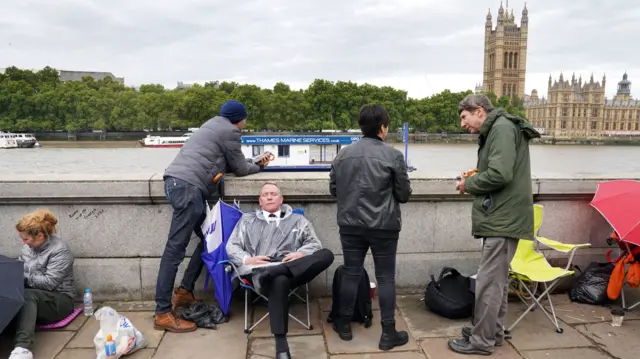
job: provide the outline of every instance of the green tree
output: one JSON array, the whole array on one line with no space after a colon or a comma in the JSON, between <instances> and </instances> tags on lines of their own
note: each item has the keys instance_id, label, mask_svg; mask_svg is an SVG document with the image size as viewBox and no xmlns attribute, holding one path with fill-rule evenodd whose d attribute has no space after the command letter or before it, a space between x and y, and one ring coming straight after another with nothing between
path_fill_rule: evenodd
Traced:
<instances>
[{"instance_id":1,"label":"green tree","mask_svg":"<svg viewBox=\"0 0 640 359\"><path fill-rule=\"evenodd\" d=\"M200 126L209 119L219 114L219 109L226 100L235 99L244 103L248 112L247 130L295 131L314 130L344 130L358 128L357 119L359 109L365 104L378 103L389 111L391 132L395 132L407 121L415 131L456 133L461 131L457 111L458 103L472 91L454 92L446 90L426 98L418 99L408 98L407 92L387 86L380 86L343 81L333 82L321 79L314 80L306 89L294 90L287 84L279 82L272 88L261 88L255 85L223 81L211 81L201 85L196 84L187 89L168 89L159 84L144 84L137 90L107 78L98 81L88 77L76 81L60 82L58 71L48 67L36 72L9 66L0 77L0 131L80 131L103 130L109 131L180 130ZM487 93L494 104L516 114L525 115L521 99L505 97L497 99L495 94Z\"/></svg>"}]
</instances>

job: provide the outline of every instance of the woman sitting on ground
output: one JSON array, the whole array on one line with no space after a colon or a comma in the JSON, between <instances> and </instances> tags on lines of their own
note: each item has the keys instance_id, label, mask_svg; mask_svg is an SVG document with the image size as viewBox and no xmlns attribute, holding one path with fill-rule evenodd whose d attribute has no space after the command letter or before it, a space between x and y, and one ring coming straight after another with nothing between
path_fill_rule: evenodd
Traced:
<instances>
[{"instance_id":1,"label":"woman sitting on ground","mask_svg":"<svg viewBox=\"0 0 640 359\"><path fill-rule=\"evenodd\" d=\"M75 286L74 282L73 269L74 258L67 244L55 235L57 219L49 210L38 210L21 218L17 223L16 228L23 244L21 251L20 260L24 262L25 303L16 316L16 328L15 347L9 359L33 359L30 348L34 341L36 324L47 324L59 321L71 314L74 308Z\"/></svg>"}]
</instances>

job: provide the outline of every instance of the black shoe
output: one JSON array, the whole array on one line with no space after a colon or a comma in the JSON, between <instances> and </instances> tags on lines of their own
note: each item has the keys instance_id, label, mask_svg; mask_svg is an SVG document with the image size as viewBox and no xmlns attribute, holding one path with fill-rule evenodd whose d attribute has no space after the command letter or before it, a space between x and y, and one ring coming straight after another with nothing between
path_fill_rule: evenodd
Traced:
<instances>
[{"instance_id":1,"label":"black shoe","mask_svg":"<svg viewBox=\"0 0 640 359\"><path fill-rule=\"evenodd\" d=\"M488 356L492 354L492 351L486 349L482 349L474 347L469 341L464 338L448 340L448 345L451 350L459 354L470 355L481 355Z\"/></svg>"},{"instance_id":2,"label":"black shoe","mask_svg":"<svg viewBox=\"0 0 640 359\"><path fill-rule=\"evenodd\" d=\"M333 321L332 326L333 330L338 334L341 340L348 341L353 340L353 336L351 328L351 322L347 319L342 317L338 317Z\"/></svg>"},{"instance_id":3,"label":"black shoe","mask_svg":"<svg viewBox=\"0 0 640 359\"><path fill-rule=\"evenodd\" d=\"M285 351L287 352L277 352L275 358L276 359L291 359L291 355L289 351Z\"/></svg>"},{"instance_id":4,"label":"black shoe","mask_svg":"<svg viewBox=\"0 0 640 359\"><path fill-rule=\"evenodd\" d=\"M468 341L471 336L471 328L469 327L463 327L461 331L463 338ZM511 337L503 334L504 335L500 337L496 336L495 346L499 347L502 346L505 339L511 339Z\"/></svg>"},{"instance_id":5,"label":"black shoe","mask_svg":"<svg viewBox=\"0 0 640 359\"><path fill-rule=\"evenodd\" d=\"M396 331L395 327L395 323L390 323L388 324L382 324L382 332L379 344L379 349L385 351L391 350L395 347L404 345L408 343L408 333L405 331Z\"/></svg>"}]
</instances>

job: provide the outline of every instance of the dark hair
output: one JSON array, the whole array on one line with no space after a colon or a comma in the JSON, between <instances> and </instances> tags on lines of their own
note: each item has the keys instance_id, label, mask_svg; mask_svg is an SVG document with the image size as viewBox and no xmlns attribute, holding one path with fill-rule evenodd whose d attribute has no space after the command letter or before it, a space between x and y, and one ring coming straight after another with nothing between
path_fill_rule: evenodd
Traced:
<instances>
[{"instance_id":1,"label":"dark hair","mask_svg":"<svg viewBox=\"0 0 640 359\"><path fill-rule=\"evenodd\" d=\"M482 108L488 113L494 110L494 108L490 100L486 95L480 94L472 94L467 96L459 103L458 110L458 115L465 110L471 112L478 108Z\"/></svg>"},{"instance_id":2,"label":"dark hair","mask_svg":"<svg viewBox=\"0 0 640 359\"><path fill-rule=\"evenodd\" d=\"M358 123L364 136L376 136L380 131L382 126L388 127L389 123L389 114L383 107L377 104L369 104L361 107L358 119Z\"/></svg>"}]
</instances>

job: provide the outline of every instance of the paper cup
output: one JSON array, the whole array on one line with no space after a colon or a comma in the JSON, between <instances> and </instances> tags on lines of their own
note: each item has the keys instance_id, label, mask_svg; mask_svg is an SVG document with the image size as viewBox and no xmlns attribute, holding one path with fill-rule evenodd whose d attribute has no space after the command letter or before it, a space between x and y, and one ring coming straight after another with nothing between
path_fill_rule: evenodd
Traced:
<instances>
[{"instance_id":1,"label":"paper cup","mask_svg":"<svg viewBox=\"0 0 640 359\"><path fill-rule=\"evenodd\" d=\"M371 294L371 299L373 299L375 297L376 283L372 282L370 282Z\"/></svg>"},{"instance_id":2,"label":"paper cup","mask_svg":"<svg viewBox=\"0 0 640 359\"><path fill-rule=\"evenodd\" d=\"M618 327L622 326L625 314L623 310L617 309L615 309L611 311L612 321L611 325L614 327Z\"/></svg>"}]
</instances>

